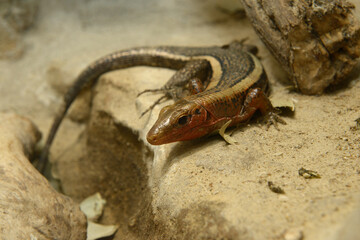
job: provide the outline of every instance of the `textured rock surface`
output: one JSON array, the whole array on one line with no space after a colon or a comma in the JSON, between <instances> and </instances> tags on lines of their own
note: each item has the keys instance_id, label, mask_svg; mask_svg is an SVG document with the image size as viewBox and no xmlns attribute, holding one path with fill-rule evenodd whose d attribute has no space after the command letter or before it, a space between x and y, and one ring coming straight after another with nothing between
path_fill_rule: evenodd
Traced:
<instances>
[{"instance_id":1,"label":"textured rock surface","mask_svg":"<svg viewBox=\"0 0 360 240\"><path fill-rule=\"evenodd\" d=\"M274 94L294 99L296 103L295 116L285 118L288 124L281 127L279 132L271 128L267 131L255 123L237 131L233 137L241 144L229 147L217 136L190 142L171 145L167 148L159 147L155 154L142 140L146 130L156 118L158 107L149 120L149 114L139 120L137 114L159 96L145 95L134 104L136 94L140 89L159 86L172 75L172 71L156 69L140 68L112 73L104 77L96 90L89 125L75 123L66 118L52 148L52 159L56 164L65 192L80 200L99 190L108 202L102 222L106 224L119 224L121 227L114 239L168 239L172 237L177 239L226 237L233 239L292 239L303 236L307 240L321 240L336 239L347 222L343 222L356 207L359 190L359 132L351 129L360 116L359 101L360 78L356 73L344 88L319 97L304 96L286 92L278 81L284 74L277 63L258 38L248 20L235 18L221 9L213 1L172 0L152 1L119 1L65 0L61 1L42 1L37 29L30 29L23 39L30 47L18 61L0 61L0 110L13 109L32 118L45 135L48 130L65 88L84 67L98 57L116 50L145 45L223 45L233 40L248 37L250 42L259 46L261 59L268 73ZM321 175L322 179L305 179L297 174L300 167L316 171ZM285 195L279 196L268 189L267 181L271 181L285 190ZM87 115L81 104L73 110L72 116ZM342 230L350 234L357 226ZM360 2L354 2L359 8Z\"/></svg>"},{"instance_id":2,"label":"textured rock surface","mask_svg":"<svg viewBox=\"0 0 360 240\"><path fill-rule=\"evenodd\" d=\"M308 94L321 94L330 84L334 84L344 80L353 69L360 55L360 23L353 11L354 5L345 0L316 1L302 0L273 0L269 1L247 0L243 0L246 11L251 20L256 31L272 53L282 65L287 72L297 88L303 93Z\"/></svg>"},{"instance_id":3,"label":"textured rock surface","mask_svg":"<svg viewBox=\"0 0 360 240\"><path fill-rule=\"evenodd\" d=\"M110 73L103 76L94 92L91 115L87 129L76 146L69 149L56 163L58 174L64 185L64 192L76 198L82 198L94 190L100 191L109 204L103 219L107 222L118 221L124 227L120 232L127 237L161 239L173 237L177 239L266 239L270 236L277 237L305 236L309 239L326 239L337 234L336 230L357 201L356 197L359 193L359 176L357 170L359 153L358 134L349 127L353 123L347 119L350 115L340 113L335 115L329 113L332 105L339 101L329 97L320 99L329 106L318 112L317 116L307 114L305 110L309 108L317 109L318 102L309 97L301 103L297 104L296 119L286 118L288 125L282 126L280 132L272 128L267 131L253 123L234 134L234 138L242 144L228 147L221 138L215 136L194 141L154 147L147 144L144 138L147 131L156 118L160 106L150 115L138 120L139 113L158 97L153 95L144 96L136 100L136 93L151 86L145 79L152 79L156 87L162 84L155 79L165 80L171 76L171 71L143 68L137 68L132 70ZM298 175L298 171L302 166L320 172L321 179L306 179ZM269 190L267 182L271 181L285 190L285 195L278 195ZM351 100L346 96L351 96L358 90L358 86L342 95L343 101L360 102L359 97ZM341 117L343 123L337 126L325 126L321 119L328 119L332 122ZM354 106L351 111L354 119L360 109ZM338 136L345 140L338 142L332 136ZM299 128L294 129L295 121ZM348 192L351 187L355 192ZM78 170L84 167L84 172Z\"/></svg>"},{"instance_id":4,"label":"textured rock surface","mask_svg":"<svg viewBox=\"0 0 360 240\"><path fill-rule=\"evenodd\" d=\"M29 161L28 157L32 154L35 143L40 139L40 134L35 126L28 120L15 114L7 113L0 113L0 120L0 210L1 214L0 221L0 238L4 240L11 240L34 239L42 240L51 239L86 239L86 220L79 208L71 199L58 193L52 188L44 177L39 174Z\"/></svg>"}]
</instances>

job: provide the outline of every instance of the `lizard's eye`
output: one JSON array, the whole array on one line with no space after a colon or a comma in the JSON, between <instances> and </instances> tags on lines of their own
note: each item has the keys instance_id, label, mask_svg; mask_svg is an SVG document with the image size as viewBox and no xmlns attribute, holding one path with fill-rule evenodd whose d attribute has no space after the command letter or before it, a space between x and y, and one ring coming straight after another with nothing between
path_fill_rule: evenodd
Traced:
<instances>
[{"instance_id":1,"label":"lizard's eye","mask_svg":"<svg viewBox=\"0 0 360 240\"><path fill-rule=\"evenodd\" d=\"M178 120L178 124L181 125L185 125L188 121L191 116L192 115L187 115L180 117Z\"/></svg>"},{"instance_id":2,"label":"lizard's eye","mask_svg":"<svg viewBox=\"0 0 360 240\"><path fill-rule=\"evenodd\" d=\"M199 111L201 110L197 108L196 110L195 108L195 114L199 115L201 112Z\"/></svg>"}]
</instances>

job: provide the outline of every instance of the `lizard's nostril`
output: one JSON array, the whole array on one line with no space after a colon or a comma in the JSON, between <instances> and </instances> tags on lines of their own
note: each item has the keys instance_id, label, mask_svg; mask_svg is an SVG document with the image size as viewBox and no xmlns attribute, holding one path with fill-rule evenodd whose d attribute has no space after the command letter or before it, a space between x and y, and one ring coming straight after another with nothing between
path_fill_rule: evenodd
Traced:
<instances>
[{"instance_id":1,"label":"lizard's nostril","mask_svg":"<svg viewBox=\"0 0 360 240\"><path fill-rule=\"evenodd\" d=\"M147 135L147 141L151 144L153 144L154 140L155 140L154 136L151 136Z\"/></svg>"},{"instance_id":2,"label":"lizard's nostril","mask_svg":"<svg viewBox=\"0 0 360 240\"><path fill-rule=\"evenodd\" d=\"M155 145L156 145L157 139L157 138L156 134L154 134L150 131L149 131L146 138L147 138L147 140L150 144Z\"/></svg>"}]
</instances>

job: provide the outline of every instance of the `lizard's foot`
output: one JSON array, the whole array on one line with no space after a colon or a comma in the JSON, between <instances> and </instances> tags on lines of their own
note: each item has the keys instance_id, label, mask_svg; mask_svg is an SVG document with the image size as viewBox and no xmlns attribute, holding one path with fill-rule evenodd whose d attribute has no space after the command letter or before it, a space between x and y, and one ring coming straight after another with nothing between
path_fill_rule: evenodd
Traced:
<instances>
[{"instance_id":1,"label":"lizard's foot","mask_svg":"<svg viewBox=\"0 0 360 240\"><path fill-rule=\"evenodd\" d=\"M267 131L271 125L274 125L275 129L279 131L280 129L278 127L278 123L280 123L284 125L286 125L286 123L279 115L280 111L278 110L272 109L274 110L269 111L265 117L266 127Z\"/></svg>"},{"instance_id":2,"label":"lizard's foot","mask_svg":"<svg viewBox=\"0 0 360 240\"><path fill-rule=\"evenodd\" d=\"M169 94L170 90L164 87L156 89L147 89L139 93L138 93L137 97L138 97L145 93L163 93L164 95L159 98L149 107L143 112L141 114L139 118L143 117L144 115L150 111L158 104L164 99L166 98L170 98L171 94L170 93Z\"/></svg>"},{"instance_id":3,"label":"lizard's foot","mask_svg":"<svg viewBox=\"0 0 360 240\"><path fill-rule=\"evenodd\" d=\"M160 103L160 101L168 97L165 95L163 96L158 99L148 108L143 112L141 114L139 118L143 117L146 113L152 110L156 105Z\"/></svg>"},{"instance_id":4,"label":"lizard's foot","mask_svg":"<svg viewBox=\"0 0 360 240\"><path fill-rule=\"evenodd\" d=\"M202 82L210 78L212 72L210 63L206 60L192 60L187 62L185 66L176 72L164 86L160 88L156 89L147 89L139 93L137 97L145 93L161 93L165 95L156 101L145 111L141 114L141 118L145 114L151 110L165 98L173 99L175 101L179 100L190 93L195 94L204 90L204 87Z\"/></svg>"}]
</instances>

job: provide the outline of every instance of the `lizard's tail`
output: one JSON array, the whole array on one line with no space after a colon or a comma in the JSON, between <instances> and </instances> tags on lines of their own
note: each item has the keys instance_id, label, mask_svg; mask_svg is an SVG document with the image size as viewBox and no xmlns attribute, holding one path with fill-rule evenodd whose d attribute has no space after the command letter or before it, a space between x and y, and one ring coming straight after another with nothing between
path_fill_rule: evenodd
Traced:
<instances>
[{"instance_id":1,"label":"lizard's tail","mask_svg":"<svg viewBox=\"0 0 360 240\"><path fill-rule=\"evenodd\" d=\"M172 49L171 48L159 48L137 48L116 52L105 56L99 59L86 68L77 78L74 83L69 89L65 95L63 104L51 127L44 147L41 152L40 159L35 164L35 166L39 172L43 173L47 165L50 148L58 129L70 106L82 89L87 86L93 86L97 80L102 74L115 70L123 69L135 66L146 66L163 67L177 69L183 67L188 59L185 57L174 58L176 57L169 58L169 54L171 55L174 50L181 50L182 48Z\"/></svg>"}]
</instances>

